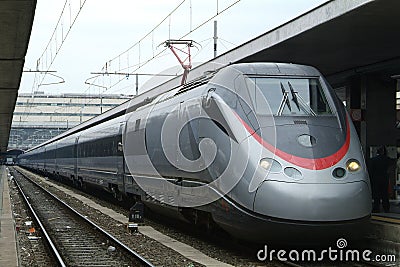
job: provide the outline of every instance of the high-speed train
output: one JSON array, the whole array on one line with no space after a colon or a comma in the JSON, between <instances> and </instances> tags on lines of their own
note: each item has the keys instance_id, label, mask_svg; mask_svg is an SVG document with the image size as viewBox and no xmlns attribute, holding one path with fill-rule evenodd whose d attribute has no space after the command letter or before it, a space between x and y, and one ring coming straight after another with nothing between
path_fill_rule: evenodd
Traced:
<instances>
[{"instance_id":1,"label":"high-speed train","mask_svg":"<svg viewBox=\"0 0 400 267\"><path fill-rule=\"evenodd\" d=\"M120 200L131 199L142 202L155 211L197 224L216 224L234 236L253 241L260 241L301 234L308 238L319 236L343 237L348 236L362 228L369 219L371 210L371 192L369 179L358 137L351 120L343 105L319 71L309 66L280 63L242 63L228 66L207 74L188 84L173 88L153 98L138 103L134 98L124 114L54 139L30 150L19 157L19 165L67 179L80 186L91 185L101 187L112 193Z\"/></svg>"}]
</instances>

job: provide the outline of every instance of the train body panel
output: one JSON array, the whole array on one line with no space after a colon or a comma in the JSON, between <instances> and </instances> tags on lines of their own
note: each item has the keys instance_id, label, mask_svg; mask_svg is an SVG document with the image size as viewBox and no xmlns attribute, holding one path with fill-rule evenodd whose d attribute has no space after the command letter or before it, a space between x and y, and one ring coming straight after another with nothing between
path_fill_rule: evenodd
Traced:
<instances>
[{"instance_id":1,"label":"train body panel","mask_svg":"<svg viewBox=\"0 0 400 267\"><path fill-rule=\"evenodd\" d=\"M365 224L371 213L371 200L369 179L357 134L345 109L321 74L314 68L295 64L251 63L233 65L220 70L211 77L191 86L175 88L143 104L132 102L132 110L122 116L114 118L21 155L20 164L30 168L57 174L82 183L89 183L113 192L119 199L123 196L139 198L153 208L175 217L196 221L200 214L205 214L230 233L254 241L274 236L277 230L295 233L297 225L301 233L311 229L339 231L353 229ZM201 199L203 204L192 204Z\"/></svg>"},{"instance_id":2,"label":"train body panel","mask_svg":"<svg viewBox=\"0 0 400 267\"><path fill-rule=\"evenodd\" d=\"M76 164L77 160L76 155L76 146L78 135L74 134L65 138L61 140L57 141L56 160L56 175L66 178L70 180L74 179L76 176Z\"/></svg>"},{"instance_id":3,"label":"train body panel","mask_svg":"<svg viewBox=\"0 0 400 267\"><path fill-rule=\"evenodd\" d=\"M123 118L117 118L82 131L79 135L76 145L76 176L75 181L78 185L89 184L95 186L104 188L121 198L124 191L124 171L122 151L122 133L125 122Z\"/></svg>"},{"instance_id":4,"label":"train body panel","mask_svg":"<svg viewBox=\"0 0 400 267\"><path fill-rule=\"evenodd\" d=\"M45 155L44 153L45 163L44 170L46 173L55 174L57 169L56 160L57 142L55 142L45 146Z\"/></svg>"},{"instance_id":5,"label":"train body panel","mask_svg":"<svg viewBox=\"0 0 400 267\"><path fill-rule=\"evenodd\" d=\"M44 157L45 151L45 147L42 147L38 149L38 152L34 160L34 167L40 171L42 171L43 173L45 166L45 162L46 162Z\"/></svg>"}]
</instances>

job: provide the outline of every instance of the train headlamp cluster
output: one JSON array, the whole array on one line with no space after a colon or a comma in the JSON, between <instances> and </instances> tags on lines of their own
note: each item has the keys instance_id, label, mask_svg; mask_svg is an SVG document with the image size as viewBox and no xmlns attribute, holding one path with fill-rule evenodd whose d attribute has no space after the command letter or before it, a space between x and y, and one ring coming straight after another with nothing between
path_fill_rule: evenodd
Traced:
<instances>
[{"instance_id":1,"label":"train headlamp cluster","mask_svg":"<svg viewBox=\"0 0 400 267\"><path fill-rule=\"evenodd\" d=\"M356 172L361 169L361 165L360 164L357 160L353 159L349 159L351 160L347 161L346 165L346 169L350 172Z\"/></svg>"},{"instance_id":2,"label":"train headlamp cluster","mask_svg":"<svg viewBox=\"0 0 400 267\"><path fill-rule=\"evenodd\" d=\"M283 169L282 168L281 164L277 161L271 158L264 158L260 160L259 164L263 169L268 170L272 172L279 172Z\"/></svg>"}]
</instances>

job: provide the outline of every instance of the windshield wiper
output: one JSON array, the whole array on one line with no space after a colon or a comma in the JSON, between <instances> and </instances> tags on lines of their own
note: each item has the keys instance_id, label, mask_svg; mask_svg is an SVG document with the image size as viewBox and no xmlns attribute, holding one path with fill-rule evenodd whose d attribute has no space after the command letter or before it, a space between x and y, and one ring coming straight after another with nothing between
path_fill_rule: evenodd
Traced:
<instances>
[{"instance_id":1,"label":"windshield wiper","mask_svg":"<svg viewBox=\"0 0 400 267\"><path fill-rule=\"evenodd\" d=\"M293 88L290 82L288 82L288 83L292 97L292 99L295 103L299 111L300 111L300 107L296 93Z\"/></svg>"},{"instance_id":2,"label":"windshield wiper","mask_svg":"<svg viewBox=\"0 0 400 267\"><path fill-rule=\"evenodd\" d=\"M290 88L290 90L293 98L293 102L294 100L296 104L300 111L300 105L302 106L303 110L309 113L314 116L316 116L316 114L312 108L307 104L298 92L294 91L294 90L290 82L288 80L288 84Z\"/></svg>"},{"instance_id":3,"label":"windshield wiper","mask_svg":"<svg viewBox=\"0 0 400 267\"><path fill-rule=\"evenodd\" d=\"M283 97L280 104L277 115L280 116L282 114L284 107L284 105L287 105L289 109L290 112L291 110L291 108L290 103L288 97L288 93L285 89L282 83L280 83L282 93Z\"/></svg>"}]
</instances>

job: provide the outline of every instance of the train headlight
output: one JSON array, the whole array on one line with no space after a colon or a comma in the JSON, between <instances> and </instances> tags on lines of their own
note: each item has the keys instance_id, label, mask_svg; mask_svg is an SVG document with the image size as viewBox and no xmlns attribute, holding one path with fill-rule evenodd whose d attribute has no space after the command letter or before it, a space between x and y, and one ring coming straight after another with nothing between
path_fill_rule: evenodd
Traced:
<instances>
[{"instance_id":1,"label":"train headlight","mask_svg":"<svg viewBox=\"0 0 400 267\"><path fill-rule=\"evenodd\" d=\"M285 175L286 175L291 178L295 180L299 180L303 178L303 176L301 172L297 169L292 167L286 167L284 170Z\"/></svg>"},{"instance_id":2,"label":"train headlight","mask_svg":"<svg viewBox=\"0 0 400 267\"><path fill-rule=\"evenodd\" d=\"M361 165L360 164L357 160L353 159L349 159L351 160L347 161L346 166L347 170L351 172L355 172L361 169Z\"/></svg>"},{"instance_id":3,"label":"train headlight","mask_svg":"<svg viewBox=\"0 0 400 267\"><path fill-rule=\"evenodd\" d=\"M335 168L333 172L333 176L336 178L343 178L345 176L346 172L346 170L340 167L336 168Z\"/></svg>"},{"instance_id":4,"label":"train headlight","mask_svg":"<svg viewBox=\"0 0 400 267\"><path fill-rule=\"evenodd\" d=\"M260 160L259 164L262 168L266 170L270 170L272 172L279 172L283 169L282 168L281 164L277 161L271 158L264 158Z\"/></svg>"},{"instance_id":5,"label":"train headlight","mask_svg":"<svg viewBox=\"0 0 400 267\"><path fill-rule=\"evenodd\" d=\"M264 159L266 158L260 160L260 166L265 169L267 170L271 167L271 163L270 159Z\"/></svg>"}]
</instances>

